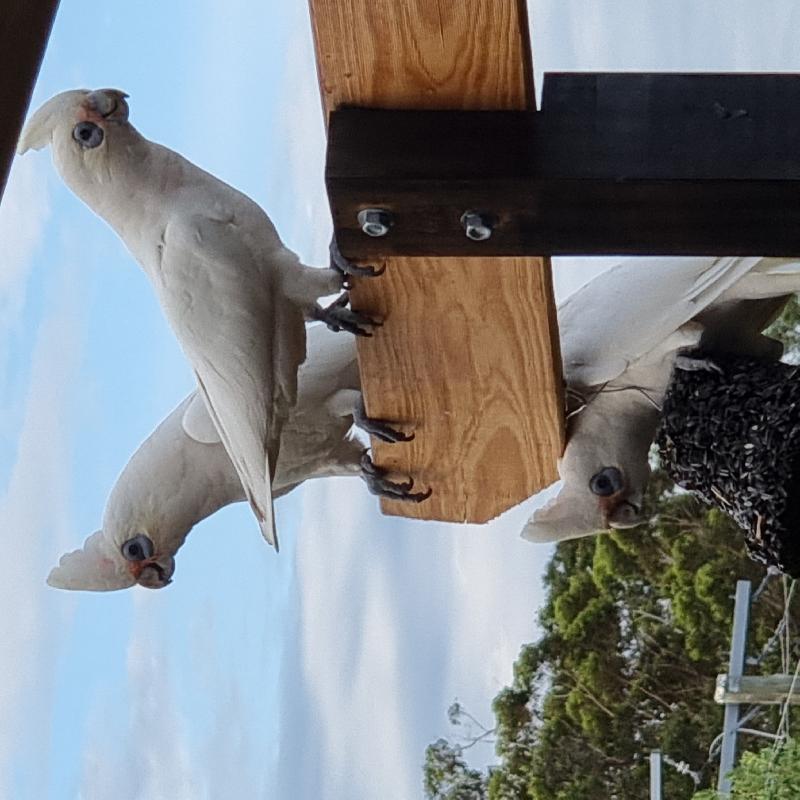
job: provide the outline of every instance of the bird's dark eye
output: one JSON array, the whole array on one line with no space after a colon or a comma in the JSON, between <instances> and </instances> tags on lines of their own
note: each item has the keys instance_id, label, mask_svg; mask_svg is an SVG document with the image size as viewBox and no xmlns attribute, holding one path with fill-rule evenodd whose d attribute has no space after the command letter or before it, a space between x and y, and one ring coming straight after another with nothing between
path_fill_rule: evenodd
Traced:
<instances>
[{"instance_id":1,"label":"bird's dark eye","mask_svg":"<svg viewBox=\"0 0 800 800\"><path fill-rule=\"evenodd\" d=\"M606 467L591 477L589 484L589 488L595 495L602 496L609 496L614 494L623 488L623 480L620 471L614 467Z\"/></svg>"},{"instance_id":2,"label":"bird's dark eye","mask_svg":"<svg viewBox=\"0 0 800 800\"><path fill-rule=\"evenodd\" d=\"M154 550L152 541L145 534L139 534L134 537L126 541L121 547L121 551L125 559L134 562L142 561L152 557Z\"/></svg>"},{"instance_id":3,"label":"bird's dark eye","mask_svg":"<svg viewBox=\"0 0 800 800\"><path fill-rule=\"evenodd\" d=\"M73 130L73 138L83 147L89 149L95 148L103 142L104 134L102 128L91 122L85 121L77 124Z\"/></svg>"}]
</instances>

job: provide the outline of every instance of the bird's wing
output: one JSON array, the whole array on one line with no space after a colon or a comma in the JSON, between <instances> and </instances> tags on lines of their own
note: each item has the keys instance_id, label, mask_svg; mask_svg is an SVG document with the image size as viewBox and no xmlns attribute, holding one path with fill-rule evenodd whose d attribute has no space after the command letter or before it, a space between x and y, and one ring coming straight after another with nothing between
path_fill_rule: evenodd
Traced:
<instances>
[{"instance_id":1,"label":"bird's wing","mask_svg":"<svg viewBox=\"0 0 800 800\"><path fill-rule=\"evenodd\" d=\"M332 332L323 324L312 324L307 327L307 356L298 373L298 392L312 402L323 402L325 397L341 389L348 388L360 389L360 382L357 360L356 337Z\"/></svg>"},{"instance_id":2,"label":"bird's wing","mask_svg":"<svg viewBox=\"0 0 800 800\"><path fill-rule=\"evenodd\" d=\"M195 213L172 220L165 231L160 255L161 293L166 312L195 371L199 392L222 442L234 466L266 540L277 548L270 483L277 463L281 429L296 399L298 367L305 357L305 331L302 311L280 295L278 273L270 268L238 226L234 215L226 221Z\"/></svg>"},{"instance_id":3,"label":"bird's wing","mask_svg":"<svg viewBox=\"0 0 800 800\"><path fill-rule=\"evenodd\" d=\"M181 422L184 433L190 438L199 443L206 444L217 444L221 442L219 433L210 416L203 397L197 392L193 392L184 409Z\"/></svg>"},{"instance_id":4,"label":"bird's wing","mask_svg":"<svg viewBox=\"0 0 800 800\"><path fill-rule=\"evenodd\" d=\"M584 285L559 306L558 313L562 352L567 383L579 386L593 386L618 378L630 364L649 352L686 322L698 315L743 276L757 265L759 258L670 257L666 258L631 258L621 262Z\"/></svg>"},{"instance_id":5,"label":"bird's wing","mask_svg":"<svg viewBox=\"0 0 800 800\"><path fill-rule=\"evenodd\" d=\"M275 526L271 484L273 469L270 463L270 450L276 450L273 464L277 464L277 448L271 448L266 439L268 424L264 414L248 413L232 398L224 381L219 381L211 374L208 386L198 370L195 374L200 394L206 403L212 420L220 435L221 440L242 483L248 501L259 524L264 539L278 550L279 546ZM240 413L232 414L235 405ZM274 430L276 420L272 419L271 423Z\"/></svg>"},{"instance_id":6,"label":"bird's wing","mask_svg":"<svg viewBox=\"0 0 800 800\"><path fill-rule=\"evenodd\" d=\"M52 569L46 581L52 587L63 589L91 591L109 591L127 588L135 585L135 579L123 560L112 552L111 546L104 535L103 531L96 531L87 538L82 548L68 553L62 556L57 567Z\"/></svg>"}]
</instances>

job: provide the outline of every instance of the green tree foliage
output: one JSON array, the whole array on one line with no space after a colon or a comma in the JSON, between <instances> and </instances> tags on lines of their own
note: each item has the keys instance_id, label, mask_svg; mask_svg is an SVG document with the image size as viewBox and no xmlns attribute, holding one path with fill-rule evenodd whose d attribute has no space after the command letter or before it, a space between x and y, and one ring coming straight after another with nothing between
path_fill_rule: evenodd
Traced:
<instances>
[{"instance_id":1,"label":"green tree foliage","mask_svg":"<svg viewBox=\"0 0 800 800\"><path fill-rule=\"evenodd\" d=\"M786 744L776 750L769 746L756 753L744 753L739 766L735 768L732 774L732 791L729 800L796 800L800 795L800 740L790 739ZM693 800L721 800L721 795L714 791L709 790L695 794Z\"/></svg>"},{"instance_id":2,"label":"green tree foliage","mask_svg":"<svg viewBox=\"0 0 800 800\"><path fill-rule=\"evenodd\" d=\"M672 493L667 478L657 473L650 484L650 502L655 514L649 528L563 542L558 546L545 574L547 597L540 615L541 639L523 648L515 664L513 682L494 699L496 753L500 762L485 778L485 795L480 794L478 775L464 763L461 751L441 740L429 748L425 769L426 794L437 800L586 800L590 798L629 800L648 796L648 751L658 748L702 776L701 786L712 785L714 768L708 762L708 746L721 730L722 710L713 700L715 678L727 661L735 579L746 577L758 585L765 570L746 556L741 533L727 517L706 507L688 495ZM776 577L754 606L750 631L750 651L758 654L772 633L784 607L783 583ZM671 800L690 799L697 788L689 776L667 767L663 794ZM766 672L778 671L775 654L763 665ZM448 758L455 768L448 774Z\"/></svg>"},{"instance_id":3,"label":"green tree foliage","mask_svg":"<svg viewBox=\"0 0 800 800\"><path fill-rule=\"evenodd\" d=\"M486 779L479 771L469 768L462 756L460 747L449 743L442 738L427 747L424 768L426 797L436 800L483 800L486 796Z\"/></svg>"},{"instance_id":4,"label":"green tree foliage","mask_svg":"<svg viewBox=\"0 0 800 800\"><path fill-rule=\"evenodd\" d=\"M800 359L800 303L797 296L792 296L784 308L780 316L766 331L768 335L783 342L785 350L784 358L796 364Z\"/></svg>"}]
</instances>

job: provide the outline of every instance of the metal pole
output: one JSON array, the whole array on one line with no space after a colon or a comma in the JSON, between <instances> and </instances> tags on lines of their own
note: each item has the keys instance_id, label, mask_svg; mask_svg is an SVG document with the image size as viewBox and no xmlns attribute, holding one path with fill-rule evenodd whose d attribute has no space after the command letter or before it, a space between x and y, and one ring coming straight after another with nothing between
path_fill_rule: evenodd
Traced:
<instances>
[{"instance_id":1,"label":"metal pole","mask_svg":"<svg viewBox=\"0 0 800 800\"><path fill-rule=\"evenodd\" d=\"M740 679L744 670L746 645L749 619L751 585L748 580L737 581L734 608L728 676L729 685L733 691L738 691ZM736 754L736 739L739 720L739 703L728 703L725 707L722 744L720 754L720 764L717 790L724 796L729 796L731 788L729 774L734 766Z\"/></svg>"},{"instance_id":2,"label":"metal pole","mask_svg":"<svg viewBox=\"0 0 800 800\"><path fill-rule=\"evenodd\" d=\"M661 768L662 762L661 754L660 750L655 750L650 753L650 800L662 800L662 772Z\"/></svg>"}]
</instances>

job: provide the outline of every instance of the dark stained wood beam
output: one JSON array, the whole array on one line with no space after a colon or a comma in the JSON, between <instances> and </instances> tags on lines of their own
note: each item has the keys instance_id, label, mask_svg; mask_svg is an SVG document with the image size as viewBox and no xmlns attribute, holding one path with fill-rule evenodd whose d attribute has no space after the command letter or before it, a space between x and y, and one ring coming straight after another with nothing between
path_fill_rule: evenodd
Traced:
<instances>
[{"instance_id":1,"label":"dark stained wood beam","mask_svg":"<svg viewBox=\"0 0 800 800\"><path fill-rule=\"evenodd\" d=\"M58 6L58 0L4 0L0 9L0 73L3 77L0 81L0 199L3 193L21 128L27 111L33 89Z\"/></svg>"},{"instance_id":2,"label":"dark stained wood beam","mask_svg":"<svg viewBox=\"0 0 800 800\"><path fill-rule=\"evenodd\" d=\"M397 256L488 256L636 254L647 255L800 255L800 74L573 74L545 76L542 111L391 111L344 109L333 113L330 125L327 182L339 244L344 253L366 258ZM374 238L364 235L356 218L365 206L389 209L395 222L387 236ZM468 208L484 212L494 224L491 238L477 242L467 238L459 219Z\"/></svg>"}]
</instances>

